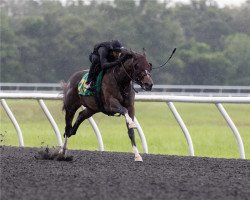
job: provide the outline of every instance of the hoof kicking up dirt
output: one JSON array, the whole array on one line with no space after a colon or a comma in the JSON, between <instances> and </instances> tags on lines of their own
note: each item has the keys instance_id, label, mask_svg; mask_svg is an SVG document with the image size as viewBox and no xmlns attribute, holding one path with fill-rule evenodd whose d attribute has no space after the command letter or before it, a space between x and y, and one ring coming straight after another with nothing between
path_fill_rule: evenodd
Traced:
<instances>
[{"instance_id":1,"label":"hoof kicking up dirt","mask_svg":"<svg viewBox=\"0 0 250 200\"><path fill-rule=\"evenodd\" d=\"M35 155L35 158L38 160L49 160L64 161L71 161L73 160L73 156L67 156L59 153L58 150L55 150L55 152L50 152L50 149L47 147L46 149L38 152L38 155Z\"/></svg>"}]
</instances>

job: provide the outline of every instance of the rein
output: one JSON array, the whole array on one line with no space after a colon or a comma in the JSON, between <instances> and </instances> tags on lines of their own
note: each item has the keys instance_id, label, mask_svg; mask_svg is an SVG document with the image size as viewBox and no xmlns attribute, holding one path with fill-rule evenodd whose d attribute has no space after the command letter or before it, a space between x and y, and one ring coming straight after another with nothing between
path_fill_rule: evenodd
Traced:
<instances>
[{"instance_id":1,"label":"rein","mask_svg":"<svg viewBox=\"0 0 250 200\"><path fill-rule=\"evenodd\" d=\"M134 83L139 84L139 82L131 77L125 68L122 62L121 64L127 76L131 79L132 83L132 87L135 92L138 93L138 92L134 87ZM134 68L134 67L133 66L133 68ZM134 71L135 71L135 70L134 69Z\"/></svg>"},{"instance_id":2,"label":"rein","mask_svg":"<svg viewBox=\"0 0 250 200\"><path fill-rule=\"evenodd\" d=\"M121 65L123 68L127 76L131 79L132 83L137 83L138 85L138 82L131 77L125 68L122 62ZM113 71L113 75L114 77L116 82L118 82L116 76L115 75L115 71L116 67L120 66L118 64L117 66L113 68L112 73ZM138 91L134 88L134 84L132 84L132 87L135 92L138 93Z\"/></svg>"},{"instance_id":3,"label":"rein","mask_svg":"<svg viewBox=\"0 0 250 200\"><path fill-rule=\"evenodd\" d=\"M129 75L129 74L124 66L124 64L122 62L121 65L123 68L126 74L132 80L133 83L137 83L138 84L138 82L136 80ZM134 68L133 69L134 69ZM135 71L135 70L134 70ZM133 74L134 74L134 73Z\"/></svg>"},{"instance_id":4,"label":"rein","mask_svg":"<svg viewBox=\"0 0 250 200\"><path fill-rule=\"evenodd\" d=\"M138 92L134 87L134 83L141 85L140 84L140 83L129 75L129 74L124 66L124 65L122 62L121 65L124 71L125 71L126 77L127 75L132 82L132 87L135 92L138 93ZM115 74L116 74L115 71L116 67L120 66L118 64L117 66L113 68L112 73L113 71L113 75L114 77L116 82L118 82L116 77ZM132 68L134 69L134 67ZM134 71L136 70L132 70Z\"/></svg>"}]
</instances>

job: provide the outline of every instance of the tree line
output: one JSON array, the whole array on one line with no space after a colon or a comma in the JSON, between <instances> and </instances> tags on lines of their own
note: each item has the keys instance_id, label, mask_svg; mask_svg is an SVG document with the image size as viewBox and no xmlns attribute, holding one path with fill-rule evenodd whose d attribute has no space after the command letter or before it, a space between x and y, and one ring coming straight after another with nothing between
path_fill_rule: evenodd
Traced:
<instances>
[{"instance_id":1,"label":"tree line","mask_svg":"<svg viewBox=\"0 0 250 200\"><path fill-rule=\"evenodd\" d=\"M168 1L134 0L121 1L117 0L111 1L99 1L67 0L63 3L58 0L51 1L33 0L9 0L0 2L1 14L1 82L57 82L68 79L71 74L81 69L88 69L90 65L88 57L96 43L114 39L118 39L129 49L139 52L146 48L148 60L156 67L163 63L168 57L176 46L177 50L167 67L152 71L152 75L156 84L240 85L250 85L250 0L240 7L228 7L220 8L213 0L192 0L190 4L177 4L171 7Z\"/></svg>"}]
</instances>

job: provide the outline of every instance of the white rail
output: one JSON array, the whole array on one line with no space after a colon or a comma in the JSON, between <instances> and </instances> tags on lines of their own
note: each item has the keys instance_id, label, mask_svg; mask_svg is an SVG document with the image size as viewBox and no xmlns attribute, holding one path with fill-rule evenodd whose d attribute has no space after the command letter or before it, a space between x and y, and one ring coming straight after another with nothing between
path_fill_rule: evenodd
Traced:
<instances>
[{"instance_id":1,"label":"white rail","mask_svg":"<svg viewBox=\"0 0 250 200\"><path fill-rule=\"evenodd\" d=\"M23 138L21 130L12 112L8 106L5 100L6 99L30 99L37 100L43 111L53 128L59 144L59 146L62 146L62 140L60 132L58 127L51 114L48 109L43 100L58 100L62 99L62 94L55 94L33 93L0 93L0 97L3 108L4 108L15 127L18 135L19 140L19 144L20 146L24 146ZM102 137L99 129L97 125L92 117L91 116L88 120L92 127L95 133L98 142L99 148L100 151L104 151L104 146ZM148 153L148 148L145 136L139 123L137 119L135 117L135 121L137 128L138 133L141 140L144 153Z\"/></svg>"},{"instance_id":2,"label":"white rail","mask_svg":"<svg viewBox=\"0 0 250 200\"><path fill-rule=\"evenodd\" d=\"M19 146L24 147L23 135L22 134L19 124L18 124L16 119L15 118L9 107L4 99L1 99L1 104L6 112L8 116L12 122L17 132L18 137L19 141Z\"/></svg>"},{"instance_id":3,"label":"white rail","mask_svg":"<svg viewBox=\"0 0 250 200\"><path fill-rule=\"evenodd\" d=\"M237 141L239 150L240 152L240 156L241 158L245 158L245 153L243 143L240 135L238 131L238 130L233 122L224 108L220 103L216 103L216 105L218 109L223 116L225 120L226 120L229 126L233 132Z\"/></svg>"},{"instance_id":4,"label":"white rail","mask_svg":"<svg viewBox=\"0 0 250 200\"><path fill-rule=\"evenodd\" d=\"M236 140L237 140L239 152L240 152L240 158L245 159L245 155L244 146L240 135L235 125L227 113L225 109L222 105L222 103L239 103L250 104L250 97L206 97L184 96L179 96L157 95L136 95L136 101L151 102L166 102L180 126L186 138L189 149L189 155L194 156L194 150L192 140L187 128L184 122L178 112L174 106L173 102L199 103L210 103L215 104L218 109L232 130ZM62 94L55 94L33 93L0 93L1 102L5 110L16 128L19 138L19 142L21 147L23 145L22 134L17 122L16 121L10 109L6 109L6 103L5 99L24 99L49 100L56 100L62 99ZM135 117L135 121L137 128L142 144L144 152L148 154L148 148L145 136L143 132L137 119ZM99 144L99 150L104 150L103 142L101 136L100 132L93 119L89 119L90 122L96 134L97 139ZM59 132L56 129L56 125L52 125L55 131L55 132ZM51 125L53 122L53 117L50 121ZM44 110L45 114L48 113L45 108ZM61 140L58 137L59 145ZM56 133L57 137L61 135ZM49 120L50 117L47 116Z\"/></svg>"},{"instance_id":5,"label":"white rail","mask_svg":"<svg viewBox=\"0 0 250 200\"><path fill-rule=\"evenodd\" d=\"M172 102L169 102L167 103L175 118L179 124L184 134L188 144L189 148L189 155L194 156L194 150L192 140L190 136L189 132L186 126L185 125L184 121L182 119L177 110Z\"/></svg>"},{"instance_id":6,"label":"white rail","mask_svg":"<svg viewBox=\"0 0 250 200\"><path fill-rule=\"evenodd\" d=\"M207 96L250 96L250 86L231 86L209 85L154 85L152 92L155 93L177 95L183 95L190 96L194 95ZM55 93L61 91L61 85L58 83L0 83L0 91L10 92L30 92ZM143 92L138 85L135 85L135 88L140 91Z\"/></svg>"},{"instance_id":7,"label":"white rail","mask_svg":"<svg viewBox=\"0 0 250 200\"><path fill-rule=\"evenodd\" d=\"M44 112L47 118L51 124L55 132L56 136L58 140L59 145L61 146L63 145L59 129L55 121L49 111L47 107L42 99L40 99L38 100L39 104Z\"/></svg>"}]
</instances>

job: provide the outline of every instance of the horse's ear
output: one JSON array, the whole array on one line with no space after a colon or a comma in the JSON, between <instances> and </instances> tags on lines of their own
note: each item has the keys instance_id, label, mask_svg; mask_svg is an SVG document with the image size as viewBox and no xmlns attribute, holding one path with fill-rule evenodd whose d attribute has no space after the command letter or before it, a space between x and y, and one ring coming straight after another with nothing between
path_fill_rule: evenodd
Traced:
<instances>
[{"instance_id":1,"label":"horse's ear","mask_svg":"<svg viewBox=\"0 0 250 200\"><path fill-rule=\"evenodd\" d=\"M143 50L142 48L143 52L143 55L146 56L146 50L143 46Z\"/></svg>"},{"instance_id":2,"label":"horse's ear","mask_svg":"<svg viewBox=\"0 0 250 200\"><path fill-rule=\"evenodd\" d=\"M150 69L151 72L153 66L152 63L149 63Z\"/></svg>"},{"instance_id":3,"label":"horse's ear","mask_svg":"<svg viewBox=\"0 0 250 200\"><path fill-rule=\"evenodd\" d=\"M135 56L135 52L134 51L130 49L130 54L134 57Z\"/></svg>"}]
</instances>

